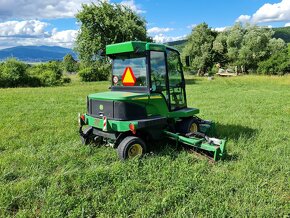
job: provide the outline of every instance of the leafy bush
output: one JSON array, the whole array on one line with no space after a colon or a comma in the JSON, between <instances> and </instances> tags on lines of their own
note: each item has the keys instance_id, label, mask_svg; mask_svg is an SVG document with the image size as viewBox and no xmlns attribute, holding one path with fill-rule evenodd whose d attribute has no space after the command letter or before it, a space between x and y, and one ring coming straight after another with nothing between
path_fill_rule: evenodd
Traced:
<instances>
[{"instance_id":1,"label":"leafy bush","mask_svg":"<svg viewBox=\"0 0 290 218\"><path fill-rule=\"evenodd\" d=\"M71 79L67 78L63 79L62 67L60 62L53 61L46 63L39 64L32 66L19 61L13 58L11 58L0 64L0 87L8 87L31 86L33 87L38 86L48 86L59 85L63 83L69 83Z\"/></svg>"},{"instance_id":2,"label":"leafy bush","mask_svg":"<svg viewBox=\"0 0 290 218\"><path fill-rule=\"evenodd\" d=\"M219 69L216 64L214 65L213 66L209 71L209 76L212 76L216 74L217 72L218 74Z\"/></svg>"},{"instance_id":3,"label":"leafy bush","mask_svg":"<svg viewBox=\"0 0 290 218\"><path fill-rule=\"evenodd\" d=\"M111 67L111 65L99 62L97 62L89 66L84 66L84 68L83 69L79 71L78 75L80 76L81 80L86 82L95 81L102 81L107 80L110 73Z\"/></svg>"},{"instance_id":4,"label":"leafy bush","mask_svg":"<svg viewBox=\"0 0 290 218\"><path fill-rule=\"evenodd\" d=\"M9 58L11 59L7 59L4 63L1 63L0 68L0 87L13 87L22 86L26 85L28 80L29 80L26 73L26 69L30 66L26 64L17 60L14 58Z\"/></svg>"},{"instance_id":5,"label":"leafy bush","mask_svg":"<svg viewBox=\"0 0 290 218\"><path fill-rule=\"evenodd\" d=\"M67 77L64 77L62 80L63 83L70 83L71 82L71 78Z\"/></svg>"},{"instance_id":6,"label":"leafy bush","mask_svg":"<svg viewBox=\"0 0 290 218\"><path fill-rule=\"evenodd\" d=\"M270 56L270 58L266 60L259 63L258 66L258 70L257 70L259 73L271 75L284 75L285 73L290 72L290 62L287 49L284 49Z\"/></svg>"},{"instance_id":7,"label":"leafy bush","mask_svg":"<svg viewBox=\"0 0 290 218\"><path fill-rule=\"evenodd\" d=\"M92 81L97 81L98 79L97 80L97 75L94 71L93 67L87 67L79 71L78 75L80 76L82 82L83 81L87 82Z\"/></svg>"},{"instance_id":8,"label":"leafy bush","mask_svg":"<svg viewBox=\"0 0 290 218\"><path fill-rule=\"evenodd\" d=\"M38 78L40 83L39 85L42 86L49 86L60 85L63 83L62 76L62 70L61 63L56 61L51 61L51 62L40 64L34 66L30 68L28 73L30 77L37 78Z\"/></svg>"},{"instance_id":9,"label":"leafy bush","mask_svg":"<svg viewBox=\"0 0 290 218\"><path fill-rule=\"evenodd\" d=\"M76 72L78 71L79 65L77 61L75 60L71 54L67 54L63 59L63 68L65 72L70 72L68 73Z\"/></svg>"}]
</instances>

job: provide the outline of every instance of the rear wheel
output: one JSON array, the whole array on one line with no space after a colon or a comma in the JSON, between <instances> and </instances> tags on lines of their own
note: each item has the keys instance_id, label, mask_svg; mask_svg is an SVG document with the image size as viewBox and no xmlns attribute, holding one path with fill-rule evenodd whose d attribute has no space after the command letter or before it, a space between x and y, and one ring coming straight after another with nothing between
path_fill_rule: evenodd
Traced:
<instances>
[{"instance_id":1,"label":"rear wheel","mask_svg":"<svg viewBox=\"0 0 290 218\"><path fill-rule=\"evenodd\" d=\"M80 136L82 143L82 144L87 145L91 142L92 138L93 127L92 129L92 127L88 127L84 130L83 131L81 127L80 130Z\"/></svg>"},{"instance_id":2,"label":"rear wheel","mask_svg":"<svg viewBox=\"0 0 290 218\"><path fill-rule=\"evenodd\" d=\"M88 145L90 142L90 138L88 137L80 136L81 141L83 145Z\"/></svg>"},{"instance_id":3,"label":"rear wheel","mask_svg":"<svg viewBox=\"0 0 290 218\"><path fill-rule=\"evenodd\" d=\"M199 123L197 119L195 118L187 118L189 119L185 119L180 122L177 126L177 130L178 132L186 134L186 133L197 132L200 130L199 125Z\"/></svg>"},{"instance_id":4,"label":"rear wheel","mask_svg":"<svg viewBox=\"0 0 290 218\"><path fill-rule=\"evenodd\" d=\"M145 142L141 139L137 137L132 136L128 136L122 140L117 149L118 155L121 160L126 160L124 159L132 158L140 156L140 157L146 153L146 146Z\"/></svg>"}]
</instances>

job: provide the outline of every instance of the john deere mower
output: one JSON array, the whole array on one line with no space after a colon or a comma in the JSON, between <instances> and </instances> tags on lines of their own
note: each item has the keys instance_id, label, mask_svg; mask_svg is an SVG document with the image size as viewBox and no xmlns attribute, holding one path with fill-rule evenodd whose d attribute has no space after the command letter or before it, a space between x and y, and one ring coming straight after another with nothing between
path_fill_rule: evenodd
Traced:
<instances>
[{"instance_id":1,"label":"john deere mower","mask_svg":"<svg viewBox=\"0 0 290 218\"><path fill-rule=\"evenodd\" d=\"M148 149L148 145L151 145L154 141L166 138L192 147L206 154L210 154L215 161L225 158L225 149L226 141L207 136L209 131L213 128L213 122L202 119L196 116L200 109L187 107L185 85L185 81L179 52L174 48L160 44L136 41L127 42L109 45L106 48L106 55L112 59L111 91L91 94L87 96L87 113L79 115L79 121L80 127L79 132L83 143L88 144L93 140L95 141L104 140L113 147L117 149L118 156L122 160L144 155Z\"/></svg>"}]
</instances>

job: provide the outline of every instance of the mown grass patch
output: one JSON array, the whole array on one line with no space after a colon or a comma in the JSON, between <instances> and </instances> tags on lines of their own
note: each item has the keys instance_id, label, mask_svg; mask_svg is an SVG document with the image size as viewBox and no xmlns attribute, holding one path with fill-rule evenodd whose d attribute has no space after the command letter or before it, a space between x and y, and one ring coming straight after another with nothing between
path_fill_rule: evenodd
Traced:
<instances>
[{"instance_id":1,"label":"mown grass patch","mask_svg":"<svg viewBox=\"0 0 290 218\"><path fill-rule=\"evenodd\" d=\"M217 78L211 81L206 79L189 76L187 88L188 105L200 109L202 118L215 120L217 124L217 136L228 139L228 158L224 161L213 164L170 143L156 150L142 159L120 162L115 151L111 148L104 147L82 146L78 137L77 113L86 111L86 94L107 90L108 82L85 83L75 82L64 87L0 89L0 109L1 113L0 132L0 216L42 216L61 217L65 216L78 217L84 216L95 217L155 217L159 216L176 217L211 216L262 216L273 217L289 215L290 159L290 77L277 77L247 76L232 78Z\"/></svg>"}]
</instances>

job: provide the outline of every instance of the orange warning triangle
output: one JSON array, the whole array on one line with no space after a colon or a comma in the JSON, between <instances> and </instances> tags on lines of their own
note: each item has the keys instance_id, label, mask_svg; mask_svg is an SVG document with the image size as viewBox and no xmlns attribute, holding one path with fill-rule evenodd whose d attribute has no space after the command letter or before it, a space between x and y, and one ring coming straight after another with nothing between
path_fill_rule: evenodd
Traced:
<instances>
[{"instance_id":1,"label":"orange warning triangle","mask_svg":"<svg viewBox=\"0 0 290 218\"><path fill-rule=\"evenodd\" d=\"M122 76L122 82L124 86L134 86L136 82L136 79L131 67L126 67L126 68Z\"/></svg>"}]
</instances>

